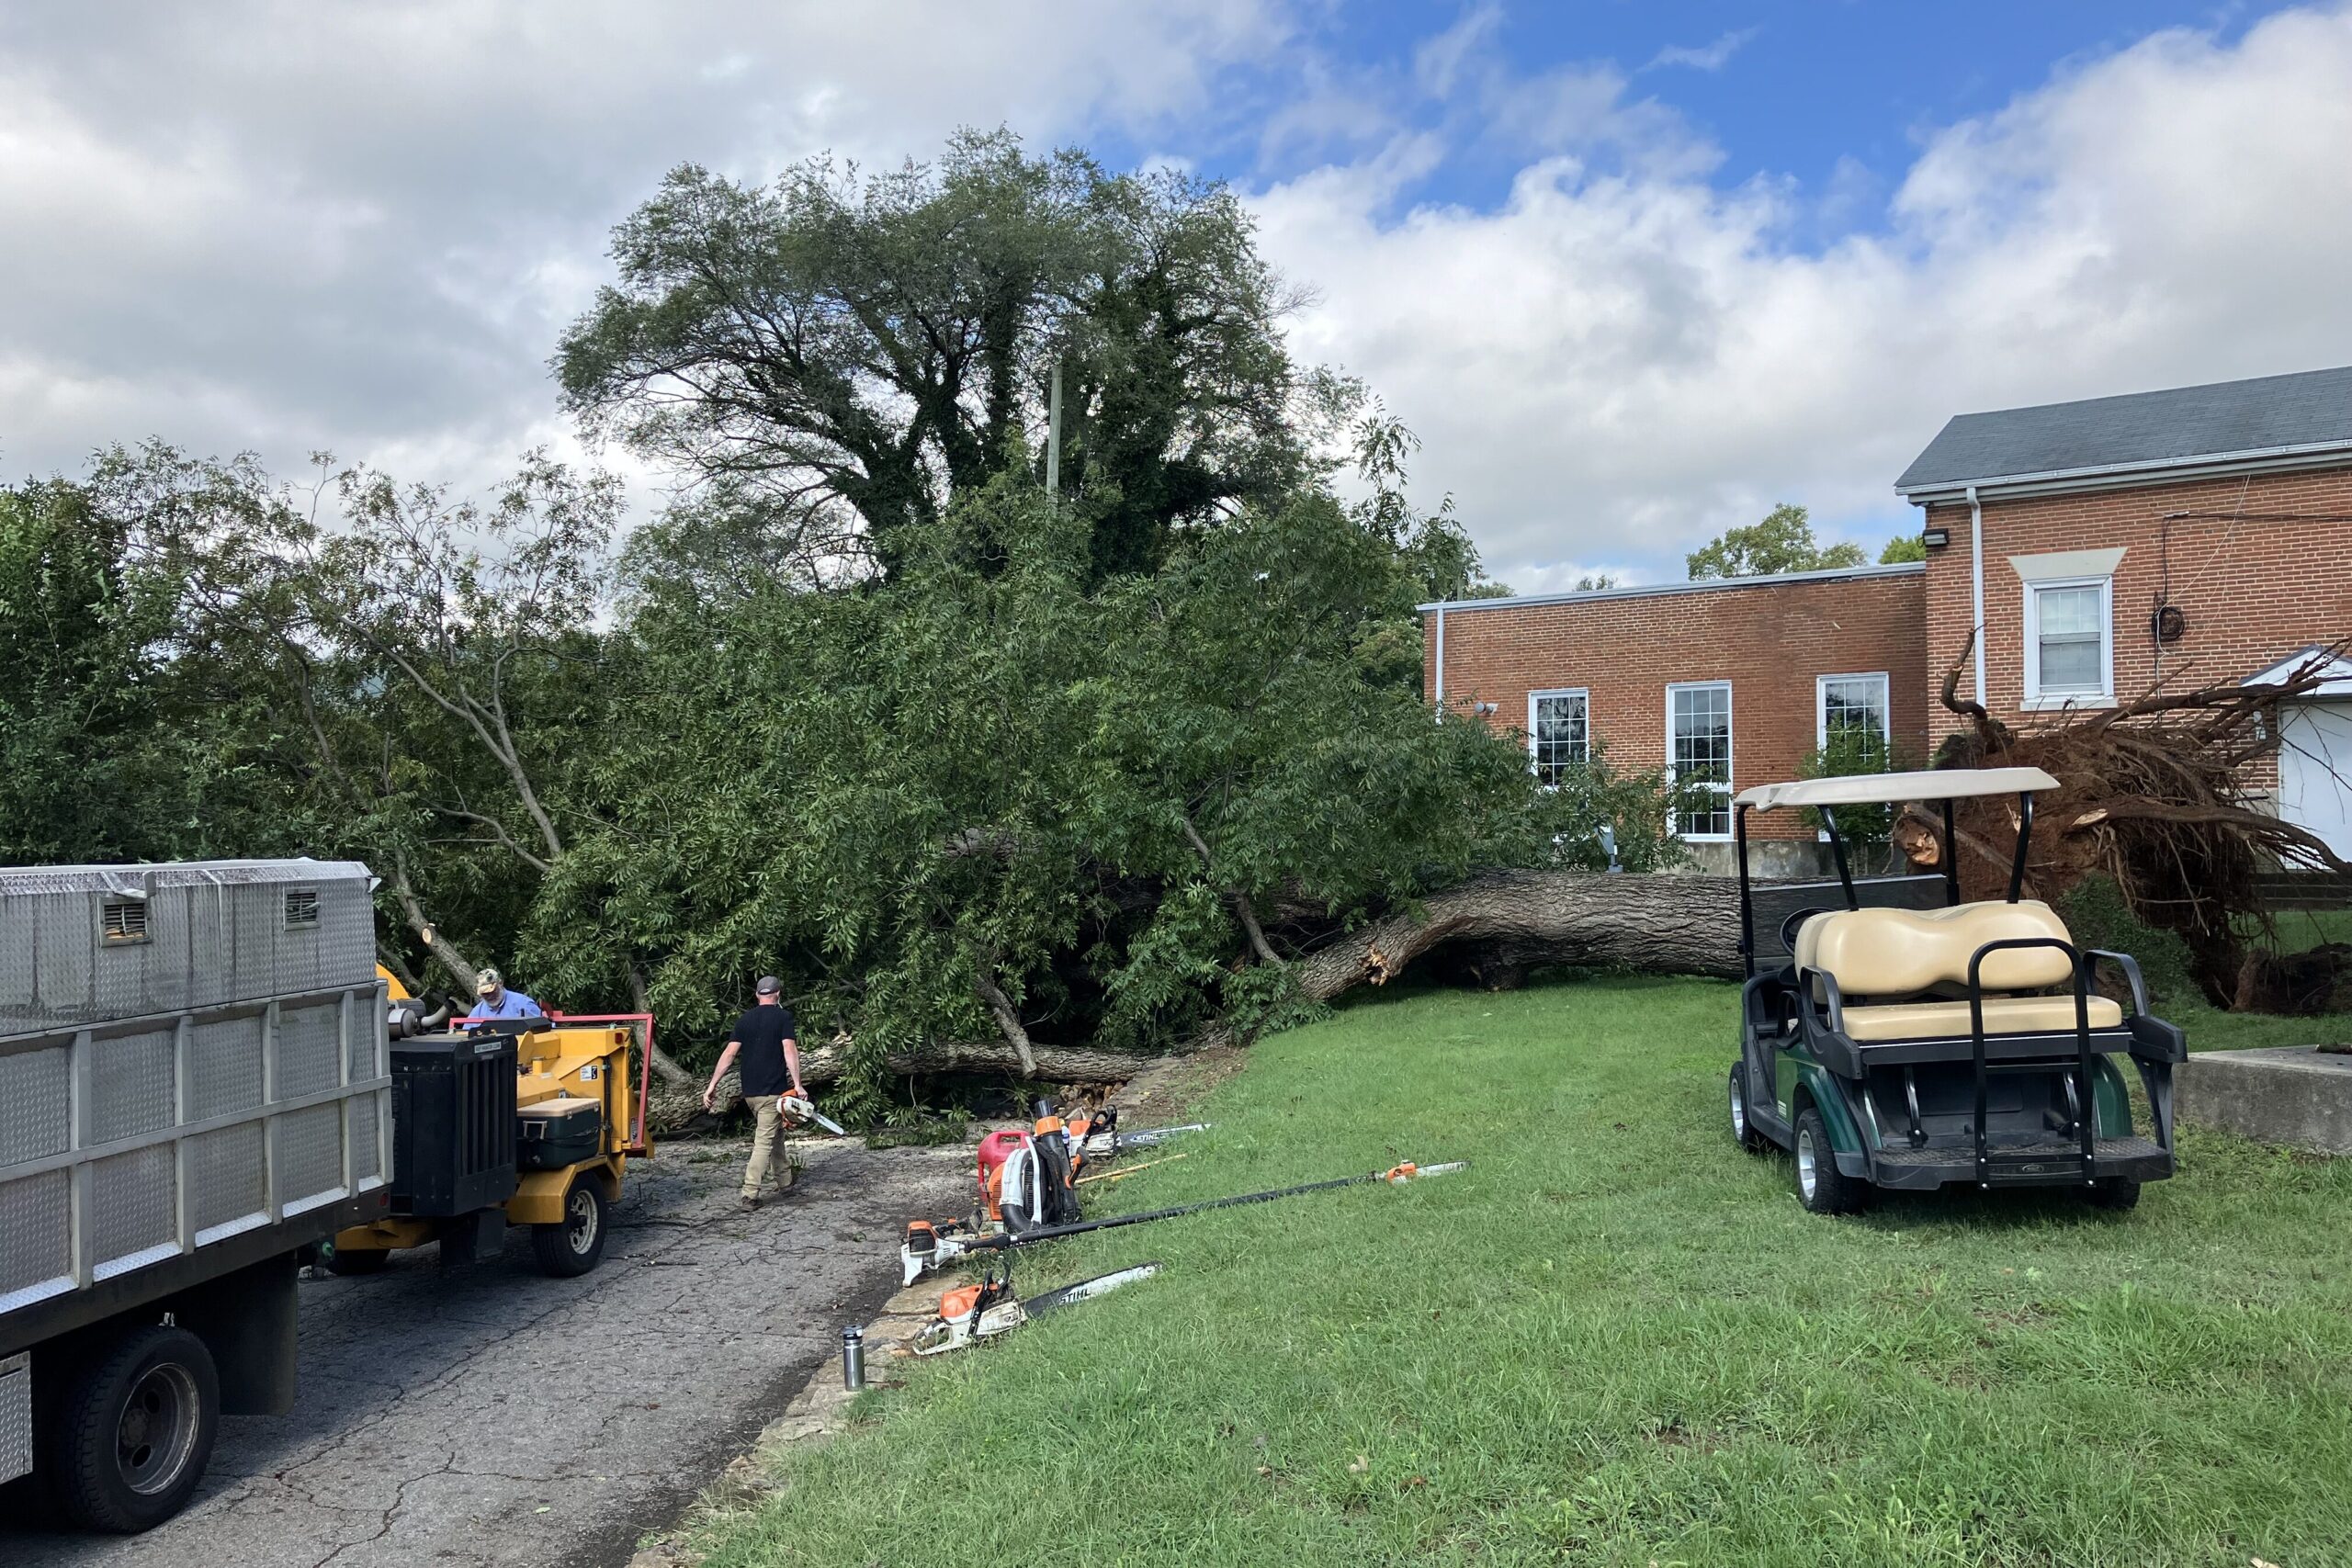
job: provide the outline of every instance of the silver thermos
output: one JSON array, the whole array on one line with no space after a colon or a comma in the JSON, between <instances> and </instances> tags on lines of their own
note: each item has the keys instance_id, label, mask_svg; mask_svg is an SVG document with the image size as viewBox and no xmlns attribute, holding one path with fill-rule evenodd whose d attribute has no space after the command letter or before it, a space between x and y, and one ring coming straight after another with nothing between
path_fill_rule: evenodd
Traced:
<instances>
[{"instance_id":1,"label":"silver thermos","mask_svg":"<svg viewBox=\"0 0 2352 1568\"><path fill-rule=\"evenodd\" d=\"M842 1371L845 1390L855 1393L865 1386L865 1349L861 1325L849 1325L842 1330Z\"/></svg>"}]
</instances>

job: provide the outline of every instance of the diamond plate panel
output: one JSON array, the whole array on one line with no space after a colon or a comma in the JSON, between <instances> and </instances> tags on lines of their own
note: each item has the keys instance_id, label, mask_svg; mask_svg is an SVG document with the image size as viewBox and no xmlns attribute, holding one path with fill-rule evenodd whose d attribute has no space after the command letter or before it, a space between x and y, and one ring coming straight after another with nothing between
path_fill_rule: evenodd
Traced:
<instances>
[{"instance_id":1,"label":"diamond plate panel","mask_svg":"<svg viewBox=\"0 0 2352 1568\"><path fill-rule=\"evenodd\" d=\"M197 862L156 866L0 869L0 1033L23 1032L367 983L373 975L373 919L367 868L355 862ZM103 908L109 900L143 905L145 941L110 943L102 941ZM316 922L288 926L285 897L289 890L316 892Z\"/></svg>"},{"instance_id":2,"label":"diamond plate panel","mask_svg":"<svg viewBox=\"0 0 2352 1568\"><path fill-rule=\"evenodd\" d=\"M60 1046L0 1055L0 1168L62 1152L70 1144L70 1050Z\"/></svg>"},{"instance_id":3,"label":"diamond plate panel","mask_svg":"<svg viewBox=\"0 0 2352 1568\"><path fill-rule=\"evenodd\" d=\"M94 1262L100 1265L176 1240L176 1197L175 1157L169 1144L135 1150L93 1162L90 1217Z\"/></svg>"},{"instance_id":4,"label":"diamond plate panel","mask_svg":"<svg viewBox=\"0 0 2352 1568\"><path fill-rule=\"evenodd\" d=\"M187 1139L193 1226L200 1231L266 1212L264 1123L257 1120Z\"/></svg>"},{"instance_id":5,"label":"diamond plate panel","mask_svg":"<svg viewBox=\"0 0 2352 1568\"><path fill-rule=\"evenodd\" d=\"M175 1031L169 1028L92 1042L92 1142L101 1144L169 1127L175 1121L176 1101Z\"/></svg>"},{"instance_id":6,"label":"diamond plate panel","mask_svg":"<svg viewBox=\"0 0 2352 1568\"><path fill-rule=\"evenodd\" d=\"M388 1010L367 998L362 998L355 1003L352 1035L349 1043L349 1081L359 1082L384 1076L389 1069L386 1064L388 1031L384 1021Z\"/></svg>"},{"instance_id":7,"label":"diamond plate panel","mask_svg":"<svg viewBox=\"0 0 2352 1568\"><path fill-rule=\"evenodd\" d=\"M342 1186L343 1179L341 1143L342 1118L339 1105L328 1103L278 1116L271 1122L277 1182L283 1206L291 1206Z\"/></svg>"},{"instance_id":8,"label":"diamond plate panel","mask_svg":"<svg viewBox=\"0 0 2352 1568\"><path fill-rule=\"evenodd\" d=\"M279 1100L297 1098L334 1087L340 1080L339 1003L322 1006L281 1009L277 1034L277 1093Z\"/></svg>"},{"instance_id":9,"label":"diamond plate panel","mask_svg":"<svg viewBox=\"0 0 2352 1568\"><path fill-rule=\"evenodd\" d=\"M189 1117L193 1122L261 1106L264 1089L264 1018L259 1014L195 1025L190 1055Z\"/></svg>"},{"instance_id":10,"label":"diamond plate panel","mask_svg":"<svg viewBox=\"0 0 2352 1568\"><path fill-rule=\"evenodd\" d=\"M12 1357L0 1358L0 1484L29 1473L33 1463L33 1438L28 1354L21 1352Z\"/></svg>"},{"instance_id":11,"label":"diamond plate panel","mask_svg":"<svg viewBox=\"0 0 2352 1568\"><path fill-rule=\"evenodd\" d=\"M0 1311L14 1303L17 1298L62 1277L71 1277L69 1174L61 1169L0 1184Z\"/></svg>"},{"instance_id":12,"label":"diamond plate panel","mask_svg":"<svg viewBox=\"0 0 2352 1568\"><path fill-rule=\"evenodd\" d=\"M356 1184L371 1180L380 1174L379 1158L380 1102L385 1091L379 1090L361 1094L349 1100L353 1178Z\"/></svg>"}]
</instances>

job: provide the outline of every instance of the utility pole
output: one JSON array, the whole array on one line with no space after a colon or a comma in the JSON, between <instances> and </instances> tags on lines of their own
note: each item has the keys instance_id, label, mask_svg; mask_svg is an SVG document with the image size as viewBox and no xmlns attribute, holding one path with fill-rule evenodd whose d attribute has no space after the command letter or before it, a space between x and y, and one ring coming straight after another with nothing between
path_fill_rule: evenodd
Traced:
<instances>
[{"instance_id":1,"label":"utility pole","mask_svg":"<svg viewBox=\"0 0 2352 1568\"><path fill-rule=\"evenodd\" d=\"M1049 397L1049 423L1046 474L1046 489L1048 496L1057 494L1062 437L1062 370L1058 359L1052 367Z\"/></svg>"}]
</instances>

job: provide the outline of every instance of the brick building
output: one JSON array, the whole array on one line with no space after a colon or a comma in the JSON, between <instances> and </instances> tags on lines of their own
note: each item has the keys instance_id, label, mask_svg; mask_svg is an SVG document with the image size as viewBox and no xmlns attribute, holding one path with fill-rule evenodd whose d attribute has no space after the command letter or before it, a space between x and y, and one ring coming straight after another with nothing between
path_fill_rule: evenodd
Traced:
<instances>
[{"instance_id":1,"label":"brick building","mask_svg":"<svg viewBox=\"0 0 2352 1568\"><path fill-rule=\"evenodd\" d=\"M1854 724L1874 730L1901 754L1917 755L1926 741L1926 682L1921 635L1925 567L1908 564L1425 605L1425 688L1444 706L1525 734L1537 772L1587 760L1597 744L1620 766L1705 776L1724 796L1744 784L1793 777L1832 728ZM1689 841L1728 840L1728 808L1678 827ZM1809 837L1794 815L1778 812L1752 823L1758 836Z\"/></svg>"},{"instance_id":2,"label":"brick building","mask_svg":"<svg viewBox=\"0 0 2352 1568\"><path fill-rule=\"evenodd\" d=\"M2024 725L2052 710L2102 707L2156 689L2279 678L2306 652L2352 635L2352 367L1954 417L1896 483L1899 493L1922 508L1928 548L1925 631L1928 664L1938 680L1961 656L1977 625L1981 648L1963 671L1966 687L1997 716ZM2352 859L2352 814L2342 779L2352 776L2352 669L2309 700L2282 708L2278 771L2254 783L2271 792L2278 808ZM1963 722L1937 704L1928 714L1938 739Z\"/></svg>"},{"instance_id":3,"label":"brick building","mask_svg":"<svg viewBox=\"0 0 2352 1568\"><path fill-rule=\"evenodd\" d=\"M1424 688L1442 708L1522 734L1538 772L1584 759L1600 742L1615 761L1738 787L1792 776L1835 726L1874 728L1898 753L1923 757L1962 722L1935 701L1935 689L1980 628L1961 687L2009 722L2129 699L2155 686L2273 680L2310 650L2352 635L2352 367L1954 417L1896 483L1899 494L1922 509L1927 563L1424 605ZM2352 853L2352 662L2310 700L2283 708L2278 774L2262 781L2282 813ZM1702 845L1728 836L1720 813L1680 826ZM1758 834L1804 835L1794 818L1776 813L1752 824Z\"/></svg>"}]
</instances>

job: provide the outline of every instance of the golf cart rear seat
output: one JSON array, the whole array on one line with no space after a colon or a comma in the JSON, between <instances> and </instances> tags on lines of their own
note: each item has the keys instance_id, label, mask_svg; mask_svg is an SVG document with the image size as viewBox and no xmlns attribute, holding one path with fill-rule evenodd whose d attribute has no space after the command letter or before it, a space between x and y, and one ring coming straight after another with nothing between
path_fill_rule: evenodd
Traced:
<instances>
[{"instance_id":1,"label":"golf cart rear seat","mask_svg":"<svg viewBox=\"0 0 2352 1568\"><path fill-rule=\"evenodd\" d=\"M1843 1034L1858 1043L1910 1040L1969 1038L1973 1031L1967 992L1972 961L1988 943L2018 942L2068 944L2006 947L1984 954L1980 969L1985 1035L2071 1032L2077 1025L2074 996L2010 995L2072 984L2071 937L2063 920L2044 902L1971 902L1931 910L1875 908L1831 911L1809 917L1799 928L1792 957L1815 1002L1835 999ZM2114 1000L2094 995L2087 999L2088 1024L2095 1032L2120 1028L2124 1012Z\"/></svg>"}]
</instances>

